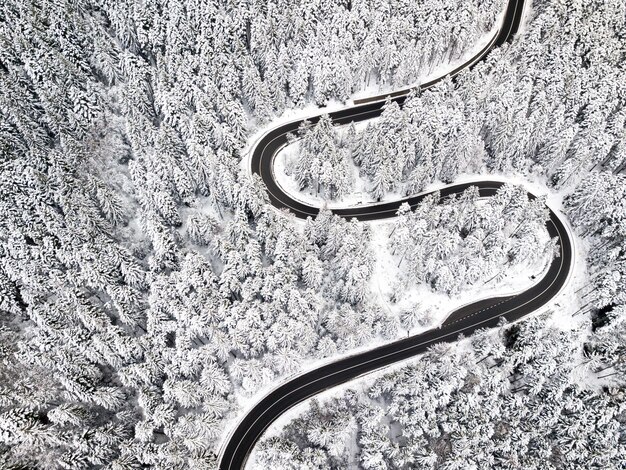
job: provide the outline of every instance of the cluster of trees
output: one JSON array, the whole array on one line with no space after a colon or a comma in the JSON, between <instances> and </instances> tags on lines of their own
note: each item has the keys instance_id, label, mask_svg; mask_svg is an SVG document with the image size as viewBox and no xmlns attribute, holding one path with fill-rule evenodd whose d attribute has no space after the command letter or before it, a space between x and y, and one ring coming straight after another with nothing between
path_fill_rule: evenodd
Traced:
<instances>
[{"instance_id":1,"label":"cluster of trees","mask_svg":"<svg viewBox=\"0 0 626 470\"><path fill-rule=\"evenodd\" d=\"M247 47L243 62L245 78L246 101L253 106L258 115L263 115L263 108L275 107L279 110L311 100L321 106L332 98L343 100L352 92L375 83L398 87L413 82L437 65L458 59L464 52L473 47L483 35L494 27L496 17L504 9L504 0L473 0L466 2L445 2L429 1L416 3L408 0L394 0L382 2L367 0L311 3L286 0L268 2L250 1L235 12L244 33L240 39Z\"/></svg>"},{"instance_id":2,"label":"cluster of trees","mask_svg":"<svg viewBox=\"0 0 626 470\"><path fill-rule=\"evenodd\" d=\"M470 188L457 197L447 198L445 203L440 203L440 194L436 192L426 198L412 212L408 204L401 206L390 237L390 246L405 274L399 285L400 290L412 285L426 283L435 290L449 294L456 294L470 285L477 285L502 279L514 266L532 266L539 260L551 258L555 246L544 229L549 216L544 198L529 199L528 194L522 187L506 184L495 195L479 203L479 193L476 187Z\"/></svg>"},{"instance_id":3,"label":"cluster of trees","mask_svg":"<svg viewBox=\"0 0 626 470\"><path fill-rule=\"evenodd\" d=\"M361 468L371 470L395 468L451 469L580 468L620 469L626 465L626 445L623 434L626 393L615 384L601 351L606 348L623 348L623 338L609 338L603 334L592 334L584 348L579 338L587 327L567 329L546 325L547 314L513 326L504 325L495 332L478 333L461 345L436 344L419 361L398 370L358 384L358 391L348 390L331 399L313 401L308 409L287 425L279 435L262 441L256 450L255 461L264 468L288 469L297 468Z\"/></svg>"},{"instance_id":4,"label":"cluster of trees","mask_svg":"<svg viewBox=\"0 0 626 470\"><path fill-rule=\"evenodd\" d=\"M624 206L626 195L626 176L607 173L592 172L584 178L565 199L565 207L569 217L579 230L582 236L589 240L588 261L590 262L591 274L590 282L581 289L582 298L585 302L583 308L607 309L615 305L626 304L626 294L623 288L626 277L626 252L624 245L626 238L626 212Z\"/></svg>"},{"instance_id":5,"label":"cluster of trees","mask_svg":"<svg viewBox=\"0 0 626 470\"><path fill-rule=\"evenodd\" d=\"M349 146L344 143L349 141L340 138L328 115L323 115L315 125L311 125L308 121L303 122L298 132L299 136L297 148L298 158L292 168L287 169L289 173L293 173L301 190L307 188L314 189L315 195L327 199L340 198L349 193L353 185L352 176L352 168L349 161ZM351 126L352 134L356 131Z\"/></svg>"},{"instance_id":6,"label":"cluster of trees","mask_svg":"<svg viewBox=\"0 0 626 470\"><path fill-rule=\"evenodd\" d=\"M73 3L47 2L36 4L9 1L0 7L0 235L0 467L95 468L122 458L120 448L131 443L134 425L140 417L140 410L131 404L133 394L116 378L116 371L144 358L145 306L142 293L146 288L146 273L121 227L127 226L132 213L127 212L115 185L96 175L107 149L106 163L124 158L124 140L111 121L105 90L94 69L98 54L93 54L95 37L111 42L102 24L90 22L88 16L75 17Z\"/></svg>"},{"instance_id":7,"label":"cluster of trees","mask_svg":"<svg viewBox=\"0 0 626 470\"><path fill-rule=\"evenodd\" d=\"M460 173L475 173L484 169L487 156L478 121L467 122L457 99L448 101L448 97L437 96L444 88L452 92L454 88L450 80L444 80L443 85L435 91L427 93L422 97L413 92L403 108L388 99L379 118L359 131L353 123L345 129L332 128L326 116L321 120L322 128L316 132L302 131L308 141L297 148L297 163L290 171L303 190L312 183L312 170L319 174L316 181L324 177L333 191L327 191L322 195L328 199L340 199L350 188L351 181L346 177L351 175L353 166L357 166L365 190L375 200L380 200L390 193L410 194L419 192L430 183L437 181L451 182ZM323 155L335 155L334 164L327 163L327 171L320 171ZM331 146L334 142L334 152L330 153L325 149ZM440 114L435 114L432 110L434 105Z\"/></svg>"}]
</instances>

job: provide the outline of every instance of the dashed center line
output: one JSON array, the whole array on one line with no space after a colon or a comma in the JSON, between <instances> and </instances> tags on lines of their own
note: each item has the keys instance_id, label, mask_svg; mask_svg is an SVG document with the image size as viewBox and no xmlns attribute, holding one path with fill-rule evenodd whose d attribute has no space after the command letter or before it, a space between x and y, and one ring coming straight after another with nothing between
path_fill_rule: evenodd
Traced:
<instances>
[{"instance_id":1,"label":"dashed center line","mask_svg":"<svg viewBox=\"0 0 626 470\"><path fill-rule=\"evenodd\" d=\"M472 317L480 313L488 310L502 304L511 299L508 298L490 306L477 311L471 314L465 316L450 323L444 322L444 325L451 325L459 322Z\"/></svg>"}]
</instances>

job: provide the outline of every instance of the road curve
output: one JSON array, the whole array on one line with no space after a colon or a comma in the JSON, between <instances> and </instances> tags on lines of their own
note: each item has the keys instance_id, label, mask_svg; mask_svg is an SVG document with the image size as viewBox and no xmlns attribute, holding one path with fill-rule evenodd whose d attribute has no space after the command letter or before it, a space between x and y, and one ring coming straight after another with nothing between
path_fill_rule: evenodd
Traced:
<instances>
[{"instance_id":1,"label":"road curve","mask_svg":"<svg viewBox=\"0 0 626 470\"><path fill-rule=\"evenodd\" d=\"M512 322L532 313L550 301L560 290L567 280L572 264L572 242L564 225L553 211L549 209L549 219L546 225L549 235L557 238L559 256L554 258L544 276L537 284L519 294L481 300L462 307L451 314L441 327L361 353L341 359L299 376L283 384L268 394L243 417L223 447L220 458L220 470L243 469L251 450L266 428L283 413L301 401L329 388L353 379L361 375L422 353L434 343L455 341L461 333L466 336L479 329L496 327L502 319ZM287 134L297 130L302 120L282 125L268 132L251 151L251 172L259 174L267 189L270 201L275 207L287 209L298 218L315 217L320 209L296 200L284 193L274 178L273 167L275 156L281 148L287 144ZM431 192L391 202L333 210L338 216L366 221L394 217L400 205L407 202L413 209ZM502 27L486 49L453 72L455 76L459 71L472 66L485 56L490 49L507 41L517 32L521 19L524 0L509 0ZM380 115L385 101L377 101L330 113L333 123L337 125L366 120ZM504 183L497 181L479 181L448 186L439 190L441 198L462 192L470 186L477 186L481 197L491 197ZM405 95L393 97L393 101L403 104L410 90L404 90ZM440 81L443 77L420 87L425 90ZM320 119L319 115L306 119L314 123ZM528 192L530 198L536 197Z\"/></svg>"}]
</instances>

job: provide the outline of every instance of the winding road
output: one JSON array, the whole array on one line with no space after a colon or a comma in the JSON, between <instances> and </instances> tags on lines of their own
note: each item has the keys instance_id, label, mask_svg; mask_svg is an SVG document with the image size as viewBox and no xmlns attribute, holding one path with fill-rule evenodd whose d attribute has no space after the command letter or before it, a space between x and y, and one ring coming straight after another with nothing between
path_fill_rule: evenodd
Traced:
<instances>
[{"instance_id":1,"label":"winding road","mask_svg":"<svg viewBox=\"0 0 626 470\"><path fill-rule=\"evenodd\" d=\"M477 330L496 327L502 319L512 322L531 314L551 300L565 284L572 266L572 241L565 227L557 215L551 209L546 227L550 236L558 239L559 256L554 258L543 278L529 289L519 294L481 300L462 307L451 314L441 327L364 352L343 358L291 379L273 390L251 409L238 424L223 447L220 458L220 470L243 469L254 445L269 425L291 407L318 393L367 373L422 353L435 343L455 341L460 334L468 336ZM298 218L315 217L320 209L296 200L284 193L274 178L273 167L276 154L287 144L287 134L296 131L301 124L302 120L284 124L270 131L259 140L251 153L251 170L260 176L266 187L270 201L275 207L287 209ZM509 0L501 27L488 45L469 61L448 74L453 76L479 62L493 48L507 41L517 32L522 16L524 0ZM406 202L414 209L431 192L391 202L333 210L338 216L366 221L394 217L400 205ZM385 96L368 99L367 103L334 112L329 114L334 124L339 125L371 119L381 114ZM441 198L462 192L470 186L477 186L481 197L491 197L504 183L497 181L478 181L448 186L439 190ZM393 100L402 105L411 89L394 94ZM421 89L428 89L446 77L441 77L421 86ZM306 119L313 123L320 119L319 115ZM530 198L536 197L528 192Z\"/></svg>"}]
</instances>

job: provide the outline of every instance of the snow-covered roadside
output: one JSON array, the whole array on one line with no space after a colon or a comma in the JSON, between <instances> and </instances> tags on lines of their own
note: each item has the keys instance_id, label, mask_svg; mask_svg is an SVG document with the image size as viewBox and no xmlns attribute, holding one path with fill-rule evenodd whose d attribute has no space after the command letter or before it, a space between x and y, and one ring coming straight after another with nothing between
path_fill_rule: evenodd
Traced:
<instances>
[{"instance_id":1,"label":"snow-covered roadside","mask_svg":"<svg viewBox=\"0 0 626 470\"><path fill-rule=\"evenodd\" d=\"M547 255L536 260L532 265L518 264L507 271L503 279L497 282L493 281L475 285L457 295L452 296L434 291L424 284L417 285L404 291L402 297L392 304L389 300L393 293L394 284L403 277L402 267L397 266L397 259L390 254L388 247L389 234L392 229L392 222L374 222L372 226L372 236L373 252L377 255L376 267L371 279L371 292L379 295L379 301L390 314L398 318L403 311L417 309L425 315L423 327L419 328L415 327L410 330L400 329L398 333L397 339L410 335L415 335L432 328L440 326L450 314L462 306L481 299L513 294L526 290L541 280L549 265L550 260ZM540 238L542 244L547 243L549 238L548 233L544 229Z\"/></svg>"},{"instance_id":2,"label":"snow-covered roadside","mask_svg":"<svg viewBox=\"0 0 626 470\"><path fill-rule=\"evenodd\" d=\"M524 5L524 9L522 15L520 24L518 30L519 34L523 33L528 30L527 26L534 17L533 0L525 0Z\"/></svg>"},{"instance_id":3,"label":"snow-covered roadside","mask_svg":"<svg viewBox=\"0 0 626 470\"><path fill-rule=\"evenodd\" d=\"M232 434L236 429L239 422L244 417L265 397L282 385L302 375L326 365L348 357L360 354L389 342L381 337L379 337L367 344L329 357L317 359L302 360L300 370L281 377L277 380L269 383L252 395L248 396L239 393L234 395L235 400L239 406L239 413L224 425L230 431L222 437L218 446L220 455L224 448L228 443ZM302 410L301 407L308 403L308 398L281 415L265 432L264 437L278 423L283 422L289 416L293 417L297 410ZM350 388L351 380L348 383L334 387L327 391L314 395L317 397L324 397L329 394ZM246 468L255 468L250 466L253 459L249 458ZM395 367L395 365L388 367Z\"/></svg>"},{"instance_id":4,"label":"snow-covered roadside","mask_svg":"<svg viewBox=\"0 0 626 470\"><path fill-rule=\"evenodd\" d=\"M331 113L343 109L350 107L345 103L335 100L329 100L328 104L324 107L320 107L312 103L310 103L301 108L294 108L287 110L281 115L272 119L270 122L260 127L252 134L248 138L246 146L241 151L242 158L239 163L241 168L248 171L250 167L250 161L251 151L255 148L258 141L266 134L277 127L292 122L303 120L314 116Z\"/></svg>"},{"instance_id":5,"label":"snow-covered roadside","mask_svg":"<svg viewBox=\"0 0 626 470\"><path fill-rule=\"evenodd\" d=\"M285 426L303 414L311 406L311 400L318 400L322 402L329 400L333 398L342 396L344 392L351 390L355 390L364 395L366 389L371 386L377 377L375 373L368 375L366 380L362 380L360 376L354 379L316 394L305 399L290 409L280 415L265 431L262 436L263 439L279 436ZM253 470L259 468L255 465L255 461L257 450L256 445L248 459L245 470ZM392 370L391 367L396 368L396 363L394 365L379 371L379 376ZM406 361L401 361L404 366Z\"/></svg>"},{"instance_id":6,"label":"snow-covered roadside","mask_svg":"<svg viewBox=\"0 0 626 470\"><path fill-rule=\"evenodd\" d=\"M406 198L405 194L393 193L387 193L378 201L373 200L367 193L363 192L366 182L361 178L355 182L354 190L339 201L327 201L307 191L301 191L293 177L286 172L287 166L293 162L298 148L294 143L283 148L276 156L274 168L274 177L277 184L288 196L298 201L317 207L326 207L332 209L340 209L352 207L357 204L367 206ZM425 194L451 185L477 181L492 180L522 186L535 195L546 195L548 205L554 210L562 210L563 192L555 192L548 189L545 184L545 178L532 175L513 175L496 172L490 172L486 170L482 173L462 173L451 183L444 183L440 181L436 181L425 186L422 192L415 194L410 194L409 197Z\"/></svg>"}]
</instances>

